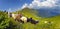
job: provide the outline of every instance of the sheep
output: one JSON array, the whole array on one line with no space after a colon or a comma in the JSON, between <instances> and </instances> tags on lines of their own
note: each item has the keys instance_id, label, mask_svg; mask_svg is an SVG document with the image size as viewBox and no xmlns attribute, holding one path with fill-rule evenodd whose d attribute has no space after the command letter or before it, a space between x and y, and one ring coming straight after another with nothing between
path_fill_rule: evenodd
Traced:
<instances>
[{"instance_id":1,"label":"sheep","mask_svg":"<svg viewBox=\"0 0 60 29\"><path fill-rule=\"evenodd\" d=\"M18 14L14 16L13 14L13 18L19 22L20 22L24 23L29 22L33 24L36 24L40 21L35 20L31 18L28 18L24 16Z\"/></svg>"},{"instance_id":2,"label":"sheep","mask_svg":"<svg viewBox=\"0 0 60 29\"><path fill-rule=\"evenodd\" d=\"M21 22L24 23L29 22L33 24L36 24L40 21L35 20L31 18L26 18L28 17L23 16L20 14L14 14L10 13L9 16L15 19L15 21Z\"/></svg>"},{"instance_id":3,"label":"sheep","mask_svg":"<svg viewBox=\"0 0 60 29\"><path fill-rule=\"evenodd\" d=\"M27 19L27 22L31 22L32 24L36 24L40 21L36 20L35 20L31 18Z\"/></svg>"},{"instance_id":4,"label":"sheep","mask_svg":"<svg viewBox=\"0 0 60 29\"><path fill-rule=\"evenodd\" d=\"M19 22L24 22L22 23L27 22L27 18L19 14L12 14L12 16L15 20L16 21L17 20Z\"/></svg>"}]
</instances>

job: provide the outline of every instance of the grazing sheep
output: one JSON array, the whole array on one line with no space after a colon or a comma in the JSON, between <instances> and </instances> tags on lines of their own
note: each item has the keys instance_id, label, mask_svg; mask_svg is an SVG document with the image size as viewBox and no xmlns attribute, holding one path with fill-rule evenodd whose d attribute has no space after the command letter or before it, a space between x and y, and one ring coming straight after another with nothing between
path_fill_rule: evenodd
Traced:
<instances>
[{"instance_id":1,"label":"grazing sheep","mask_svg":"<svg viewBox=\"0 0 60 29\"><path fill-rule=\"evenodd\" d=\"M27 18L23 16L20 14L12 14L12 16L15 20L16 21L17 20L19 22L27 22Z\"/></svg>"},{"instance_id":2,"label":"grazing sheep","mask_svg":"<svg viewBox=\"0 0 60 29\"><path fill-rule=\"evenodd\" d=\"M34 20L31 18L26 20L28 21L26 22L31 22L32 24L36 24L40 21Z\"/></svg>"},{"instance_id":3,"label":"grazing sheep","mask_svg":"<svg viewBox=\"0 0 60 29\"><path fill-rule=\"evenodd\" d=\"M34 20L32 18L28 18L24 16L23 16L20 14L14 14L10 13L9 16L10 17L14 18L16 22L16 20L19 22L26 23L27 22L31 22L32 24L36 24L40 21Z\"/></svg>"},{"instance_id":4,"label":"grazing sheep","mask_svg":"<svg viewBox=\"0 0 60 29\"><path fill-rule=\"evenodd\" d=\"M27 17L22 16L20 19L21 20L25 23L27 22Z\"/></svg>"}]
</instances>

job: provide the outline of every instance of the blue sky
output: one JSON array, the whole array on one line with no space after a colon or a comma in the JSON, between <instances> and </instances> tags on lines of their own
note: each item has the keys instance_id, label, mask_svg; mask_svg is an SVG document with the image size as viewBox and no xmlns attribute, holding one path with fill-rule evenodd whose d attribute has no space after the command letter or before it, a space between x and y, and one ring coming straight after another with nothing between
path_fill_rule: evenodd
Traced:
<instances>
[{"instance_id":1,"label":"blue sky","mask_svg":"<svg viewBox=\"0 0 60 29\"><path fill-rule=\"evenodd\" d=\"M7 10L8 12L8 10L11 11L15 11L16 10L25 8L25 7L37 9L44 8L48 9L49 8L54 8L55 10L55 8L59 10L60 6L60 0L0 0L0 10ZM57 7L59 8L56 8ZM9 10L9 9L10 9L11 10Z\"/></svg>"},{"instance_id":2,"label":"blue sky","mask_svg":"<svg viewBox=\"0 0 60 29\"><path fill-rule=\"evenodd\" d=\"M32 2L32 0L0 0L0 10L6 10L10 9L14 11L15 9L18 10L16 9L21 8L24 3L27 3L28 4Z\"/></svg>"}]
</instances>

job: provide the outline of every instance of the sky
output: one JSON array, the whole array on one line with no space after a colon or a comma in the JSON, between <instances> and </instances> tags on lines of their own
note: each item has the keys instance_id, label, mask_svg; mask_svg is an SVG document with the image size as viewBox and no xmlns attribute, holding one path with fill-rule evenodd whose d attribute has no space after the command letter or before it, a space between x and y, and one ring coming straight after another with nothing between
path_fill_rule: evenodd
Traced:
<instances>
[{"instance_id":1,"label":"sky","mask_svg":"<svg viewBox=\"0 0 60 29\"><path fill-rule=\"evenodd\" d=\"M32 2L32 0L0 0L0 10L4 10L2 11L6 10L9 11L13 11L21 8L24 3L27 3L28 4Z\"/></svg>"},{"instance_id":2,"label":"sky","mask_svg":"<svg viewBox=\"0 0 60 29\"><path fill-rule=\"evenodd\" d=\"M19 9L22 9L26 7L35 9L46 8L46 9L51 8L60 10L60 0L0 0L0 10L1 10L5 11L4 10L8 11L12 12L10 11L15 11ZM59 12L60 12L60 11L59 10Z\"/></svg>"}]
</instances>

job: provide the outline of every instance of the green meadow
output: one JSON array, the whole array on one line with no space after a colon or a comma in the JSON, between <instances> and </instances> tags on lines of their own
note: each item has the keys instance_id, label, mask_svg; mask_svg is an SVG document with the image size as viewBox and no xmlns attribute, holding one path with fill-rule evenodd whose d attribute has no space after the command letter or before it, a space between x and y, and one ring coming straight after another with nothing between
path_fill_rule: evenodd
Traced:
<instances>
[{"instance_id":1,"label":"green meadow","mask_svg":"<svg viewBox=\"0 0 60 29\"><path fill-rule=\"evenodd\" d=\"M8 15L7 12L0 11L0 29L60 29L60 15L50 17L46 18L38 16L37 13L39 13L35 10L30 9L26 8L25 9L14 12L11 13L21 13L25 16L29 18L31 17L35 20L39 20L39 23L35 24L31 24L30 22L24 23L23 24L20 22L16 21L12 18L9 17L8 19Z\"/></svg>"}]
</instances>

